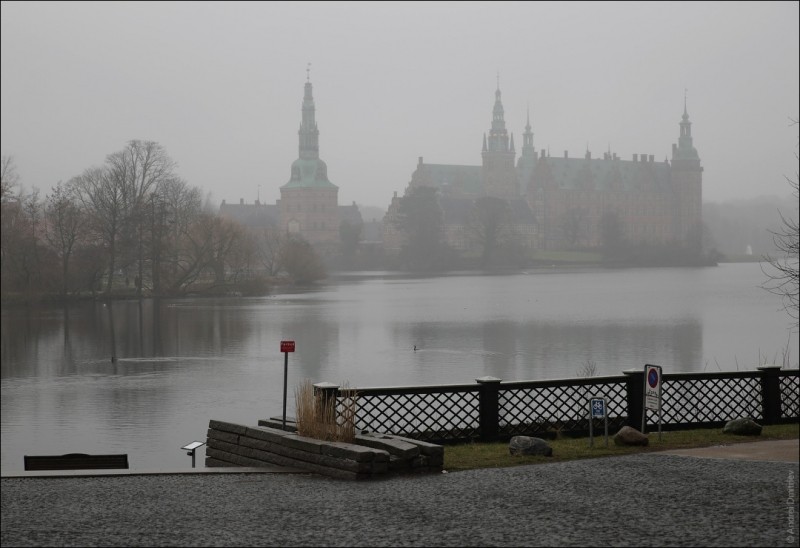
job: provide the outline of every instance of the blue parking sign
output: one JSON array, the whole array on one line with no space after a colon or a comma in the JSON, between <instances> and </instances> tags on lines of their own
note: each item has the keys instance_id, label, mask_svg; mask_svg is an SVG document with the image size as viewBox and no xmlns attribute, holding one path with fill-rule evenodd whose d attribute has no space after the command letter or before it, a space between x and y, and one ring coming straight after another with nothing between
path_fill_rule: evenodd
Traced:
<instances>
[{"instance_id":1,"label":"blue parking sign","mask_svg":"<svg viewBox=\"0 0 800 548\"><path fill-rule=\"evenodd\" d=\"M593 418L604 418L606 413L605 408L605 403L604 399L598 398L593 398L591 401L591 413Z\"/></svg>"}]
</instances>

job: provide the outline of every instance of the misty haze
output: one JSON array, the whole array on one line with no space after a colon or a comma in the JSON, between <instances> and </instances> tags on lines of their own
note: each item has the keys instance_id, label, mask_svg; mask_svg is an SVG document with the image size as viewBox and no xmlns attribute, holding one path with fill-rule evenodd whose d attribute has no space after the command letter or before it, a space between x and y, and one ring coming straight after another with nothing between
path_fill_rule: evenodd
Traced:
<instances>
[{"instance_id":1,"label":"misty haze","mask_svg":"<svg viewBox=\"0 0 800 548\"><path fill-rule=\"evenodd\" d=\"M660 364L665 375L717 374L735 384L722 398L742 397L764 368L797 369L798 97L800 93L798 3L1 3L2 277L2 471L21 472L26 455L127 454L132 469L176 469L188 466L181 444L206 439L210 419L250 425L281 412L284 363L288 359L289 414L294 415L293 389L306 380L354 387L409 387L481 384L481 406L488 401L483 383L588 379L578 397L585 398L594 381L621 407L623 384L647 364ZM757 394L765 412L727 402L701 421L696 392L678 390L677 408L693 409L692 427L711 428L741 416L770 421L766 395ZM789 403L777 404L778 422L797 422L796 375L775 383ZM543 432L557 439L584 419L559 417ZM197 449L200 465L217 466L215 447ZM446 436L417 418L420 436ZM449 418L452 442L468 420ZM513 430L509 410L491 428ZM453 415L452 394L434 404ZM279 353L280 341L295 341L296 353ZM497 404L508 405L512 388L505 384ZM615 427L634 421L619 408ZM472 440L489 440L483 423ZM699 392L717 390L710 379Z\"/></svg>"}]
</instances>

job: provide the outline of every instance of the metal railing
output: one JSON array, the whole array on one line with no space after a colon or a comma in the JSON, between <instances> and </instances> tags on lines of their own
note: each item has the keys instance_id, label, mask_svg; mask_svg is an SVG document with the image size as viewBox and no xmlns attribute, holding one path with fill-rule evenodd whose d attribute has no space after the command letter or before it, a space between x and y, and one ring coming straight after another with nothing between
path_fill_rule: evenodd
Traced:
<instances>
[{"instance_id":1,"label":"metal railing","mask_svg":"<svg viewBox=\"0 0 800 548\"><path fill-rule=\"evenodd\" d=\"M572 436L588 435L587 398L596 396L607 397L609 426L614 430L626 425L639 429L642 423L643 369L633 369L616 376L533 381L507 382L491 377L477 379L475 384L367 388L355 388L358 400L356 428L373 432L389 433L437 443L451 443L478 439L484 441L509 439L515 435L553 436L560 433ZM796 369L781 369L777 366L761 366L756 371L699 373L664 373L662 383L662 430L718 427L735 418L751 417L764 425L798 422L800 411L800 371ZM335 384L323 383L314 386L328 398L346 397ZM647 425L656 421L655 413L648 412Z\"/></svg>"}]
</instances>

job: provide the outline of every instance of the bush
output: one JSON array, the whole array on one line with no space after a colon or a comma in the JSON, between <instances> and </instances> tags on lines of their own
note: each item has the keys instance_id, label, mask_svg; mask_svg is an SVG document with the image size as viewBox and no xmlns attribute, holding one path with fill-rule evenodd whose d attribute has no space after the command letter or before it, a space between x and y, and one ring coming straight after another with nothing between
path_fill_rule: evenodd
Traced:
<instances>
[{"instance_id":1,"label":"bush","mask_svg":"<svg viewBox=\"0 0 800 548\"><path fill-rule=\"evenodd\" d=\"M337 403L335 399L325 403L321 393L314 395L314 388L310 380L304 379L295 390L296 414L296 422L299 435L327 441L335 441L349 443L355 443L355 417L357 408L355 391L349 392L345 389L346 396L341 401L341 414L337 409Z\"/></svg>"}]
</instances>

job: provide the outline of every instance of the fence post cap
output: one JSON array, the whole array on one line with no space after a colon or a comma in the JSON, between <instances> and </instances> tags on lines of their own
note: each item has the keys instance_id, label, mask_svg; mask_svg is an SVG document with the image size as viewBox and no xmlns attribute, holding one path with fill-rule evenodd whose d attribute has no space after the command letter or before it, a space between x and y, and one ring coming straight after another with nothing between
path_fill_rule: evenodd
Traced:
<instances>
[{"instance_id":1,"label":"fence post cap","mask_svg":"<svg viewBox=\"0 0 800 548\"><path fill-rule=\"evenodd\" d=\"M773 364L763 364L765 365L758 366L757 369L763 371L775 371L779 370L783 367L782 366Z\"/></svg>"},{"instance_id":2,"label":"fence post cap","mask_svg":"<svg viewBox=\"0 0 800 548\"><path fill-rule=\"evenodd\" d=\"M315 389L316 388L324 390L327 389L338 389L340 386L336 384L328 382L321 382L313 385Z\"/></svg>"},{"instance_id":3,"label":"fence post cap","mask_svg":"<svg viewBox=\"0 0 800 548\"><path fill-rule=\"evenodd\" d=\"M498 383L502 382L502 379L491 376L485 376L483 377L477 378L475 379L477 383L483 384Z\"/></svg>"},{"instance_id":4,"label":"fence post cap","mask_svg":"<svg viewBox=\"0 0 800 548\"><path fill-rule=\"evenodd\" d=\"M644 373L643 369L633 368L631 369L623 370L622 373L626 375L643 374L645 374Z\"/></svg>"}]
</instances>

